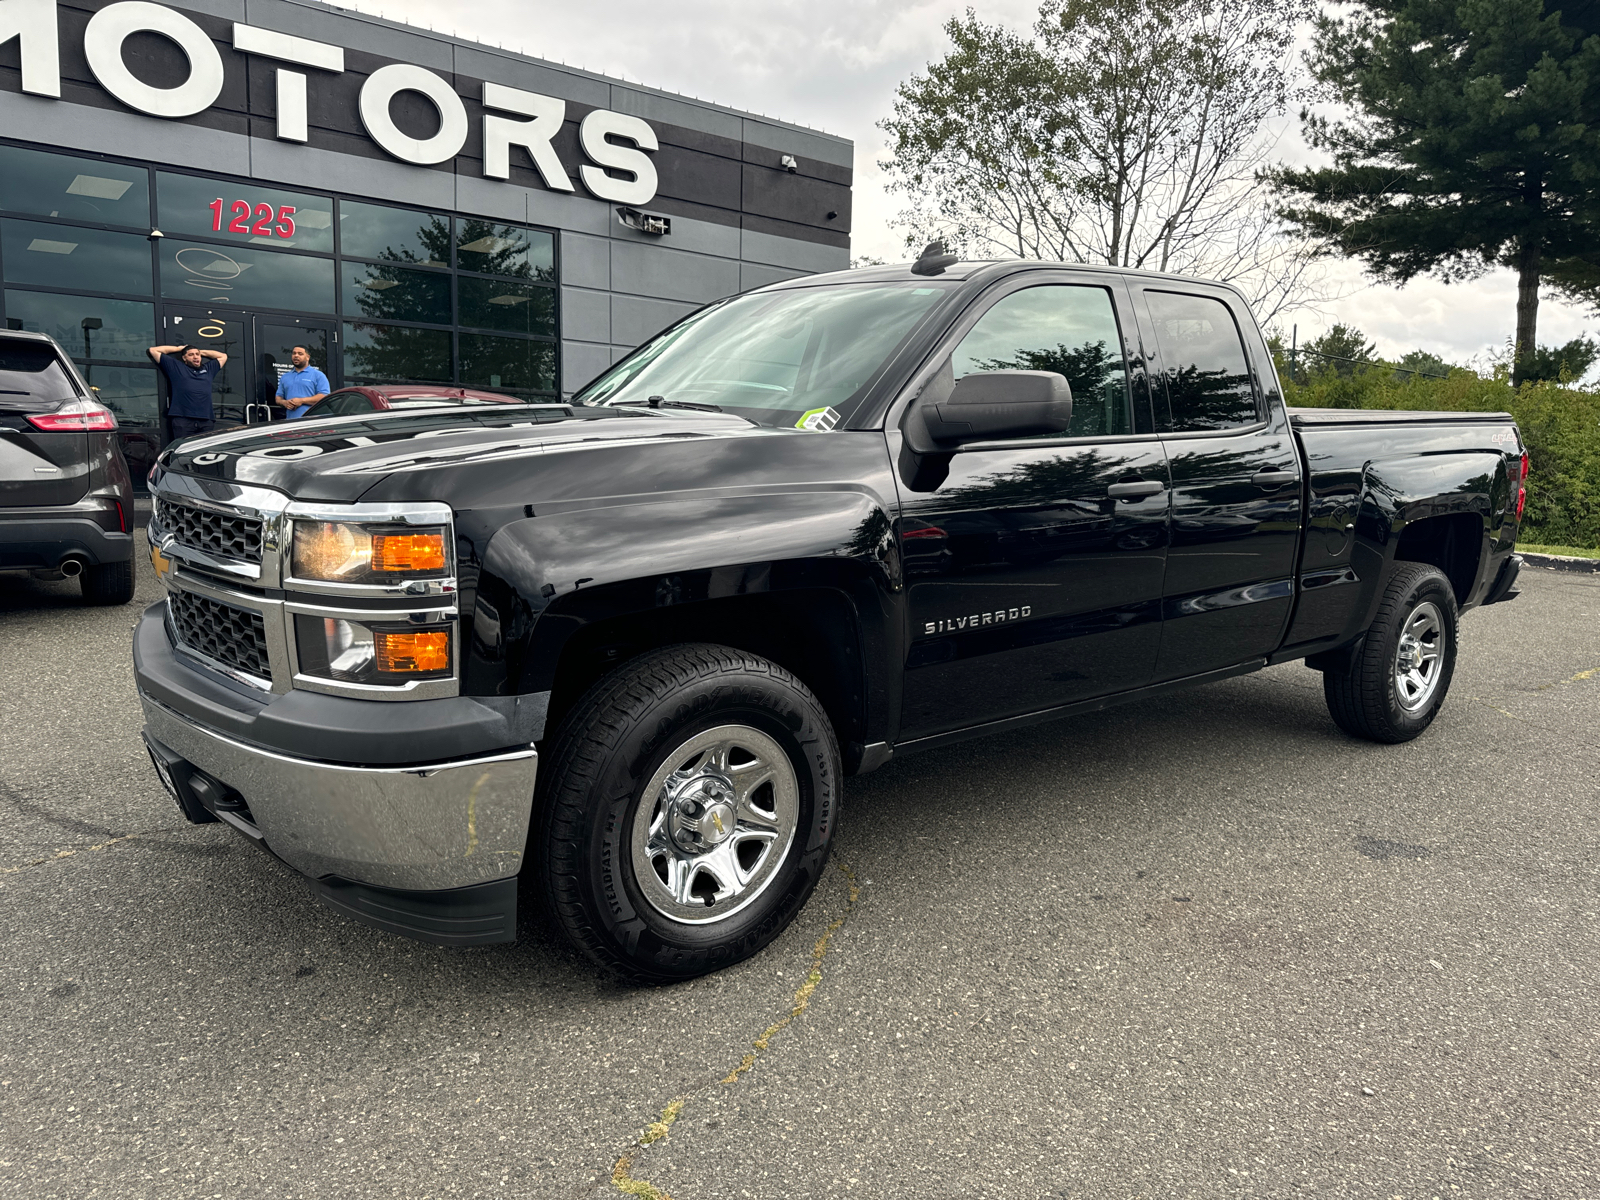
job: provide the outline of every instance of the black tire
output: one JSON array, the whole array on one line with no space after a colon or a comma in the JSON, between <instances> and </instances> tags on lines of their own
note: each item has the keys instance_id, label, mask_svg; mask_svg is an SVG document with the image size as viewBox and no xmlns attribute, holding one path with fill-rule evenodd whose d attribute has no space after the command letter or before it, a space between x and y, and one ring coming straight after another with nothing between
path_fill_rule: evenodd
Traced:
<instances>
[{"instance_id":1,"label":"black tire","mask_svg":"<svg viewBox=\"0 0 1600 1200\"><path fill-rule=\"evenodd\" d=\"M1375 619L1362 639L1338 664L1324 671L1324 695L1335 724L1354 737L1395 745L1413 739L1426 730L1441 707L1450 686L1457 652L1457 607L1452 585L1444 574L1429 564L1398 562L1387 583ZM1417 685L1402 678L1401 646L1409 626L1424 630L1430 621L1436 629L1432 636L1433 672L1427 676L1430 686L1409 696L1406 689ZM1426 631L1420 640L1414 636L1407 645L1408 662L1431 651Z\"/></svg>"},{"instance_id":2,"label":"black tire","mask_svg":"<svg viewBox=\"0 0 1600 1200\"><path fill-rule=\"evenodd\" d=\"M131 601L135 592L135 575L132 560L85 567L79 577L82 596L86 602L96 605L120 605Z\"/></svg>"},{"instance_id":3,"label":"black tire","mask_svg":"<svg viewBox=\"0 0 1600 1200\"><path fill-rule=\"evenodd\" d=\"M802 908L825 868L836 821L842 765L834 732L822 707L802 682L774 663L725 646L685 643L654 651L622 666L590 689L563 724L541 786L540 820L528 861L541 865L549 914L566 936L589 957L634 983L664 983L694 978L752 956L779 934ZM742 800L722 806L711 791L723 777L710 766L718 750L693 751L698 742L720 738L727 729L764 748L765 760L735 747L721 756L755 779L770 758L773 782L749 790L791 832L781 855L778 831L766 842L744 828ZM685 827L716 813L730 817L703 830L721 853L754 863L747 896L739 898L714 867L671 864L672 855L694 855L669 838L701 838ZM727 901L690 892L691 885L709 893L729 886ZM710 915L718 903L726 903L728 916Z\"/></svg>"}]
</instances>

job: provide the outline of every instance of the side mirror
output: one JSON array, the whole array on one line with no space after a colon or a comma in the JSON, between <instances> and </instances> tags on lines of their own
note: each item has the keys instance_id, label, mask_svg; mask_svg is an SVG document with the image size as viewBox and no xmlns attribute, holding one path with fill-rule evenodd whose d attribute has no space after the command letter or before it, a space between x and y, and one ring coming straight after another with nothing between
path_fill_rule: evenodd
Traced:
<instances>
[{"instance_id":1,"label":"side mirror","mask_svg":"<svg viewBox=\"0 0 1600 1200\"><path fill-rule=\"evenodd\" d=\"M928 434L939 443L951 443L1067 432L1071 422L1072 400L1070 386L1062 374L1044 371L1005 370L970 374L958 381L947 399L926 404L922 416Z\"/></svg>"}]
</instances>

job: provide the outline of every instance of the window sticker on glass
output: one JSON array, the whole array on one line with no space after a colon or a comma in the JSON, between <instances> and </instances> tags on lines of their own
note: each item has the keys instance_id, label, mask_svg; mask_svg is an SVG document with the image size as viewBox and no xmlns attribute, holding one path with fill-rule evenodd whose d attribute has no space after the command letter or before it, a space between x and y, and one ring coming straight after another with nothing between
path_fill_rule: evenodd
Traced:
<instances>
[{"instance_id":1,"label":"window sticker on glass","mask_svg":"<svg viewBox=\"0 0 1600 1200\"><path fill-rule=\"evenodd\" d=\"M810 410L803 414L795 424L796 428L818 432L825 432L834 429L841 419L841 414L830 406Z\"/></svg>"}]
</instances>

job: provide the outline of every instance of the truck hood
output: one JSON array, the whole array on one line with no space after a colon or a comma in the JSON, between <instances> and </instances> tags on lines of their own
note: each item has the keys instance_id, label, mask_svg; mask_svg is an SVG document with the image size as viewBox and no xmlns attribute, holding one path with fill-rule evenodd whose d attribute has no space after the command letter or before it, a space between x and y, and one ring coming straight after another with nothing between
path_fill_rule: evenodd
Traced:
<instances>
[{"instance_id":1,"label":"truck hood","mask_svg":"<svg viewBox=\"0 0 1600 1200\"><path fill-rule=\"evenodd\" d=\"M249 427L183 441L165 456L161 466L187 475L273 488L296 499L353 502L390 475L627 444L771 435L740 417L683 410L651 410L537 403L466 411L459 408L386 413Z\"/></svg>"}]
</instances>

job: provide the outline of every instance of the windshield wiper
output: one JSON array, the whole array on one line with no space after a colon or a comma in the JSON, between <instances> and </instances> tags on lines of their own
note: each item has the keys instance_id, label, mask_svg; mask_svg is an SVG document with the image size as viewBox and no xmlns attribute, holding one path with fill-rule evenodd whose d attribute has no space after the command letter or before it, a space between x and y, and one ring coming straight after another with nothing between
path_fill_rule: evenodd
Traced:
<instances>
[{"instance_id":1,"label":"windshield wiper","mask_svg":"<svg viewBox=\"0 0 1600 1200\"><path fill-rule=\"evenodd\" d=\"M653 395L644 400L623 400L610 402L612 407L631 406L646 406L653 409L667 407L720 413L724 411L721 407L708 403L668 400L658 395Z\"/></svg>"}]
</instances>

